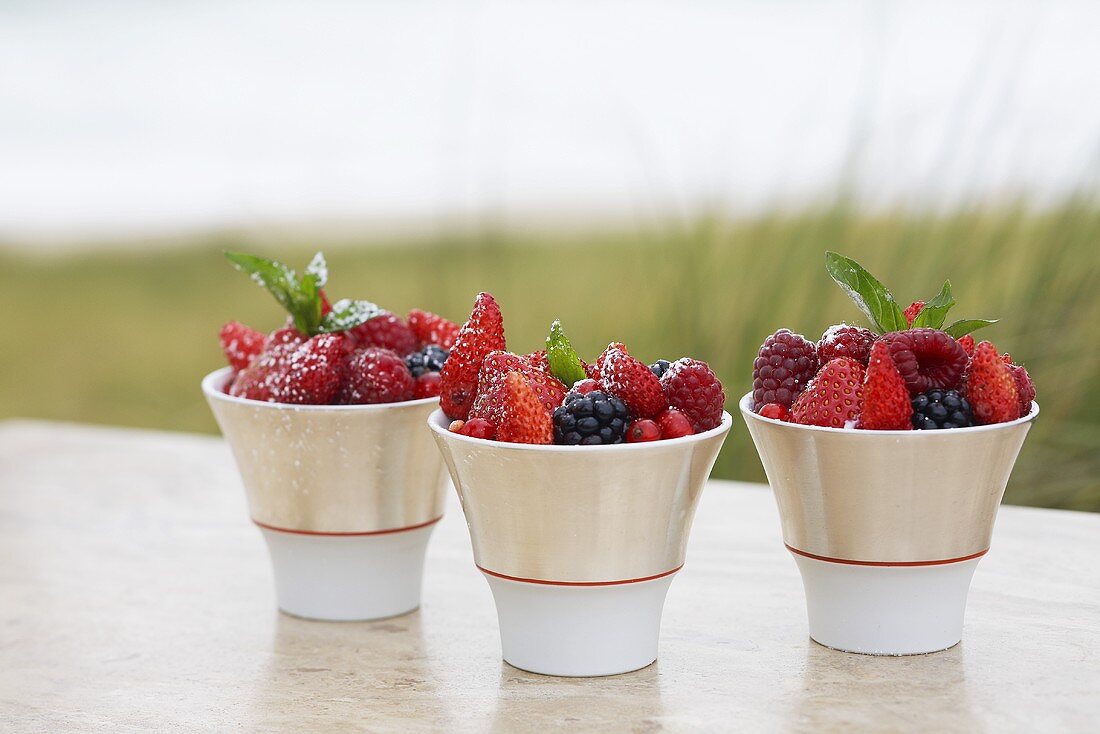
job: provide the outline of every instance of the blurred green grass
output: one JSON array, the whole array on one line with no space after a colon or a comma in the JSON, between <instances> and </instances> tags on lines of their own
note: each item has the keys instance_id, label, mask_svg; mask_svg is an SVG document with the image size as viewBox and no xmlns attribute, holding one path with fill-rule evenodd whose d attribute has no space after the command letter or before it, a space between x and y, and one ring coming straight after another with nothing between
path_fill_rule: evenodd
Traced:
<instances>
[{"instance_id":1,"label":"blurred green grass","mask_svg":"<svg viewBox=\"0 0 1100 734\"><path fill-rule=\"evenodd\" d=\"M1013 503L1100 511L1100 205L1076 199L1054 209L1033 211L1022 205L934 214L891 213L869 216L846 207L733 221L715 216L639 231L561 237L503 233L490 227L477 235L385 242L365 238L361 246L327 246L324 241L272 243L226 235L206 237L186 247L40 256L0 253L5 286L0 293L4 350L0 417L28 417L205 432L217 431L198 388L199 377L222 364L216 334L222 322L234 318L267 331L283 322L276 303L225 263L219 252L229 247L274 256L301 268L315 249L325 249L331 268L330 296L371 299L400 314L419 306L462 321L478 290L491 290L503 306L510 350L523 353L540 347L550 321L559 317L582 356L593 357L611 340L621 341L646 361L690 355L709 361L726 383L730 412L750 384L751 360L764 337L783 325L814 339L831 323L860 320L860 314L823 271L823 251L831 248L858 259L890 287L900 302L933 296L945 278L951 278L959 302L951 316L1001 318L1002 322L981 333L1030 368L1043 411L1022 453L1005 499ZM715 476L763 482L764 475L739 417L715 470ZM936 482L935 467L928 467L928 482Z\"/></svg>"}]
</instances>

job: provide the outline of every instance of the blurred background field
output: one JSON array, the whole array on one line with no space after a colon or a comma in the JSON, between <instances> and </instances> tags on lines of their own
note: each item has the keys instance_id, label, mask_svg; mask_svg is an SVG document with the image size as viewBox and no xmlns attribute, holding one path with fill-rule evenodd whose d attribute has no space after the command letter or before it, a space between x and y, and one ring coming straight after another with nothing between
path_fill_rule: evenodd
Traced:
<instances>
[{"instance_id":1,"label":"blurred background field","mask_svg":"<svg viewBox=\"0 0 1100 734\"><path fill-rule=\"evenodd\" d=\"M1084 2L849 0L649 3L626 0L586 3L517 0L382 2L243 0L167 2L0 2L0 418L26 417L208 432L216 429L197 387L201 375L221 364L216 335L222 322L235 318L267 331L283 321L273 300L229 267L219 253L228 247L276 257L300 267L320 248L332 267L331 295L369 298L401 314L416 305L462 320L479 289L500 299L513 351L537 349L555 317L589 358L616 339L647 360L692 355L708 360L726 382L729 409L748 388L751 360L764 337L783 325L815 339L827 325L861 316L823 271L823 251L834 248L866 264L903 302L930 297L950 277L959 301L954 314L1003 320L981 334L1030 368L1043 410L1008 486L1008 502L1100 511L1100 95L1100 5ZM764 480L757 458L739 418L715 469L718 477Z\"/></svg>"},{"instance_id":2,"label":"blurred background field","mask_svg":"<svg viewBox=\"0 0 1100 734\"><path fill-rule=\"evenodd\" d=\"M494 233L492 228L460 238L336 243L326 249L332 274L328 292L335 297L366 297L400 313L418 305L462 321L477 290L490 290L502 304L510 349L522 353L539 348L551 320L560 318L581 353L592 358L611 340L620 340L646 361L690 355L708 360L725 381L730 411L749 387L752 357L765 336L783 325L814 338L838 320L860 321L860 314L823 271L823 250L832 247L861 261L904 301L931 297L949 276L960 301L952 315L1003 319L982 333L1029 368L1036 381L1042 413L1020 458L1006 497L1008 502L1100 511L1100 281L1100 206L1073 202L1043 212L1020 206L921 216L910 214L857 215L843 206L815 212L730 220L714 217L647 231L547 236ZM6 287L0 290L3 342L8 345L0 397L0 417L25 416L182 430L217 431L197 386L202 374L223 364L215 333L231 317L268 331L284 320L273 299L231 268L219 254L224 247L257 250L301 267L324 241L272 244L226 234L163 252L87 252L62 258L0 254ZM715 469L718 477L760 481L764 478L750 440L739 418ZM928 467L928 481L935 482L935 467Z\"/></svg>"}]
</instances>

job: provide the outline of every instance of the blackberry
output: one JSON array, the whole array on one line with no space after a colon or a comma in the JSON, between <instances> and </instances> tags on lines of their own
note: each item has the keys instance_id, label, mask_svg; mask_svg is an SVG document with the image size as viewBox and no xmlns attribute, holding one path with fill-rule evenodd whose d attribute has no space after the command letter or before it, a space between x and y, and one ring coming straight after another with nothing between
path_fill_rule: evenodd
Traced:
<instances>
[{"instance_id":1,"label":"blackberry","mask_svg":"<svg viewBox=\"0 0 1100 734\"><path fill-rule=\"evenodd\" d=\"M943 429L969 427L975 425L970 403L955 390L933 389L914 396L911 401L913 410L912 424L915 429Z\"/></svg>"},{"instance_id":2,"label":"blackberry","mask_svg":"<svg viewBox=\"0 0 1100 734\"><path fill-rule=\"evenodd\" d=\"M670 362L668 360L660 359L649 367L650 370L656 377L661 378L670 366Z\"/></svg>"},{"instance_id":3,"label":"blackberry","mask_svg":"<svg viewBox=\"0 0 1100 734\"><path fill-rule=\"evenodd\" d=\"M427 345L421 350L408 355L405 360L407 366L414 378L429 372L440 372L449 355L449 351L437 345Z\"/></svg>"},{"instance_id":4,"label":"blackberry","mask_svg":"<svg viewBox=\"0 0 1100 734\"><path fill-rule=\"evenodd\" d=\"M624 401L596 389L586 395L574 390L567 394L562 405L555 409L553 417L555 443L567 445L601 445L622 443L630 422L630 416Z\"/></svg>"}]
</instances>

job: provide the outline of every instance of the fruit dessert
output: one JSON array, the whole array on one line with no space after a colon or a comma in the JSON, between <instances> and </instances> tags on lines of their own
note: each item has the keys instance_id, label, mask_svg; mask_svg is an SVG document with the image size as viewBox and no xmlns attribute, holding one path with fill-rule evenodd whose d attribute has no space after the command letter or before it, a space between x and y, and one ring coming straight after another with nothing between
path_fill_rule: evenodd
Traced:
<instances>
[{"instance_id":1,"label":"fruit dessert","mask_svg":"<svg viewBox=\"0 0 1100 734\"><path fill-rule=\"evenodd\" d=\"M442 410L451 421L450 430L471 437L516 443L590 446L673 439L714 429L722 423L725 396L720 381L705 362L688 358L648 365L631 355L622 343L612 342L592 364L580 359L557 320L551 326L545 349L524 355L506 352L503 318L498 304L489 293L478 294L471 316L454 338L450 354L440 372Z\"/></svg>"},{"instance_id":2,"label":"fruit dessert","mask_svg":"<svg viewBox=\"0 0 1100 734\"><path fill-rule=\"evenodd\" d=\"M876 430L929 430L962 428L1008 422L1030 414L1036 391L1027 370L986 340L976 344L971 332L997 322L983 319L963 319L944 327L947 313L956 302L948 280L937 296L929 301L916 301L903 310L884 286L855 261L832 252L826 252L826 268L830 276L844 289L867 318L870 328L842 323L828 328L816 343L783 328L766 338L753 364L753 411L766 418L814 426Z\"/></svg>"},{"instance_id":3,"label":"fruit dessert","mask_svg":"<svg viewBox=\"0 0 1100 734\"><path fill-rule=\"evenodd\" d=\"M460 329L442 316L415 309L404 319L367 301L344 299L330 305L323 289L327 281L327 264L319 252L300 275L279 262L241 253L226 252L231 263L271 293L290 315L284 325L267 335L233 320L223 326L220 333L221 345L233 372L224 390L231 396L276 403L323 405L341 405L391 403L439 396L440 375Z\"/></svg>"}]
</instances>

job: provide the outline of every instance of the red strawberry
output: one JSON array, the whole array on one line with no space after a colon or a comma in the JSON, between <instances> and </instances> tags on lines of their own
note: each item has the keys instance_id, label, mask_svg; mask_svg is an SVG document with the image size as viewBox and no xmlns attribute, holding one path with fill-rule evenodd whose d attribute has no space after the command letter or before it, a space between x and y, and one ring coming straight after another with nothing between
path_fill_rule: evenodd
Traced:
<instances>
[{"instance_id":1,"label":"red strawberry","mask_svg":"<svg viewBox=\"0 0 1100 734\"><path fill-rule=\"evenodd\" d=\"M595 363L595 367L598 372L602 370L605 361L607 357L612 350L618 350L627 355L628 351L624 344L617 342L611 342L599 356ZM588 375L593 379L599 379L598 375L595 377Z\"/></svg>"},{"instance_id":2,"label":"red strawberry","mask_svg":"<svg viewBox=\"0 0 1100 734\"><path fill-rule=\"evenodd\" d=\"M520 372L509 372L500 380L496 382L485 392L479 394L470 421L484 418L496 426L496 439L500 441L531 444L551 444L553 440L553 424L550 414L546 411L525 377Z\"/></svg>"},{"instance_id":3,"label":"red strawberry","mask_svg":"<svg viewBox=\"0 0 1100 734\"><path fill-rule=\"evenodd\" d=\"M795 401L791 408L791 418L793 422L808 425L842 428L848 422L857 419L863 388L863 367L852 359L842 357L829 360Z\"/></svg>"},{"instance_id":4,"label":"red strawberry","mask_svg":"<svg viewBox=\"0 0 1100 734\"><path fill-rule=\"evenodd\" d=\"M373 404L399 402L413 399L416 383L403 359L391 350L373 347L368 348L356 350L346 362L346 378L338 397L338 402L342 404Z\"/></svg>"},{"instance_id":5,"label":"red strawberry","mask_svg":"<svg viewBox=\"0 0 1100 734\"><path fill-rule=\"evenodd\" d=\"M262 351L267 337L262 333L236 321L230 321L223 326L219 334L221 345L228 362L233 369L237 371L245 369Z\"/></svg>"},{"instance_id":6,"label":"red strawberry","mask_svg":"<svg viewBox=\"0 0 1100 734\"><path fill-rule=\"evenodd\" d=\"M683 412L691 422L694 432L701 432L717 427L721 423L725 400L722 385L707 363L685 357L673 362L659 380L667 398L668 405Z\"/></svg>"},{"instance_id":7,"label":"red strawberry","mask_svg":"<svg viewBox=\"0 0 1100 734\"><path fill-rule=\"evenodd\" d=\"M484 358L491 352L506 349L503 321L499 306L489 293L480 293L477 297L470 318L460 330L441 373L441 406L446 415L453 419L466 419L477 391L478 375Z\"/></svg>"},{"instance_id":8,"label":"red strawberry","mask_svg":"<svg viewBox=\"0 0 1100 734\"><path fill-rule=\"evenodd\" d=\"M346 352L345 337L341 334L322 334L312 337L303 343L288 356L282 368L272 371L270 379L271 400L281 403L321 405L331 403L340 389L344 371L344 361Z\"/></svg>"},{"instance_id":9,"label":"red strawberry","mask_svg":"<svg viewBox=\"0 0 1100 734\"><path fill-rule=\"evenodd\" d=\"M1021 403L1016 381L1009 366L1004 363L991 343L984 341L977 345L969 368L967 384L967 397L978 424L992 424L1010 421L1020 417Z\"/></svg>"},{"instance_id":10,"label":"red strawberry","mask_svg":"<svg viewBox=\"0 0 1100 734\"><path fill-rule=\"evenodd\" d=\"M439 315L413 308L409 313L407 319L407 324L422 345L434 344L448 350L452 347L460 329L457 324Z\"/></svg>"},{"instance_id":11,"label":"red strawberry","mask_svg":"<svg viewBox=\"0 0 1100 734\"><path fill-rule=\"evenodd\" d=\"M973 336L969 334L967 334L957 340L960 346L962 346L968 358L973 356L975 348L975 342Z\"/></svg>"},{"instance_id":12,"label":"red strawberry","mask_svg":"<svg viewBox=\"0 0 1100 734\"><path fill-rule=\"evenodd\" d=\"M374 347L388 349L403 357L419 349L419 339L401 318L392 313L385 311L380 315L348 330L355 340L358 347Z\"/></svg>"},{"instance_id":13,"label":"red strawberry","mask_svg":"<svg viewBox=\"0 0 1100 734\"><path fill-rule=\"evenodd\" d=\"M483 392L493 383L501 380L507 372L518 371L527 379L542 404L551 412L562 404L567 388L554 377L532 365L528 358L505 352L495 351L485 357L478 378L478 393Z\"/></svg>"},{"instance_id":14,"label":"red strawberry","mask_svg":"<svg viewBox=\"0 0 1100 734\"><path fill-rule=\"evenodd\" d=\"M1016 383L1018 393L1020 413L1020 417L1029 414L1032 408L1032 403L1036 396L1036 391L1033 383L1025 367L1018 365L1012 365L1010 368Z\"/></svg>"},{"instance_id":15,"label":"red strawberry","mask_svg":"<svg viewBox=\"0 0 1100 734\"><path fill-rule=\"evenodd\" d=\"M601 381L608 393L620 398L627 406L632 416L636 418L653 418L663 412L669 405L660 381L646 365L618 348L610 348L602 357Z\"/></svg>"},{"instance_id":16,"label":"red strawberry","mask_svg":"<svg viewBox=\"0 0 1100 734\"><path fill-rule=\"evenodd\" d=\"M863 393L859 419L861 428L875 430L912 430L912 407L908 390L905 383L890 356L886 343L880 340L873 344L863 384Z\"/></svg>"},{"instance_id":17,"label":"red strawberry","mask_svg":"<svg viewBox=\"0 0 1100 734\"><path fill-rule=\"evenodd\" d=\"M966 352L960 344L943 331L929 328L918 328L884 334L880 339L886 342L894 363L905 381L911 395L915 395L934 388L955 389L959 387L967 364Z\"/></svg>"},{"instance_id":18,"label":"red strawberry","mask_svg":"<svg viewBox=\"0 0 1100 734\"><path fill-rule=\"evenodd\" d=\"M911 327L913 322L925 306L925 301L918 300L910 304L904 311L904 315L906 319L907 328Z\"/></svg>"},{"instance_id":19,"label":"red strawberry","mask_svg":"<svg viewBox=\"0 0 1100 734\"><path fill-rule=\"evenodd\" d=\"M830 326L823 334L816 347L819 362L823 363L837 357L849 357L866 366L870 356L871 346L877 336L869 329L845 324Z\"/></svg>"},{"instance_id":20,"label":"red strawberry","mask_svg":"<svg viewBox=\"0 0 1100 734\"><path fill-rule=\"evenodd\" d=\"M271 392L274 376L284 370L291 356L305 340L305 336L292 327L275 330L268 337L261 352L248 367L238 373L230 387L228 393L233 396L262 401L276 401Z\"/></svg>"},{"instance_id":21,"label":"red strawberry","mask_svg":"<svg viewBox=\"0 0 1100 734\"><path fill-rule=\"evenodd\" d=\"M660 429L660 437L664 440L682 437L692 435L694 431L690 420L685 414L674 408L669 408L661 413L656 419L656 421Z\"/></svg>"},{"instance_id":22,"label":"red strawberry","mask_svg":"<svg viewBox=\"0 0 1100 734\"><path fill-rule=\"evenodd\" d=\"M526 355L522 358L531 366L542 371L547 374L552 376L552 371L549 364L546 350L538 350L534 352Z\"/></svg>"}]
</instances>

